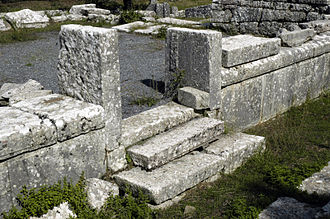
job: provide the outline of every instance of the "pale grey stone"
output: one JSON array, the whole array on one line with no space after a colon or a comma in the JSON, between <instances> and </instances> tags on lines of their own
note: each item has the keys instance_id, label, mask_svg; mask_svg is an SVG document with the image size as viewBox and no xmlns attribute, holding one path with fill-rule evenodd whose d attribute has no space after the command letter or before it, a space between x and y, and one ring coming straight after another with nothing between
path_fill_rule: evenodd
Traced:
<instances>
[{"instance_id":1,"label":"pale grey stone","mask_svg":"<svg viewBox=\"0 0 330 219\"><path fill-rule=\"evenodd\" d=\"M133 192L137 193L139 189L146 194L153 203L159 204L178 195L188 189L194 186L217 173L218 171L222 169L224 160L219 156L200 153L194 153L196 154L187 155L152 171L147 172L142 170L139 168L134 168L128 171L124 171L114 176L116 181L122 189L129 187Z\"/></svg>"},{"instance_id":2,"label":"pale grey stone","mask_svg":"<svg viewBox=\"0 0 330 219\"><path fill-rule=\"evenodd\" d=\"M142 10L139 10L135 11L135 12L140 14L145 17L155 17L156 15L157 14L153 11L149 11L145 10L147 11Z\"/></svg>"},{"instance_id":3,"label":"pale grey stone","mask_svg":"<svg viewBox=\"0 0 330 219\"><path fill-rule=\"evenodd\" d=\"M70 210L68 202L63 202L65 203L61 203L58 207L55 207L51 210L50 210L45 214L40 217L30 217L30 219L60 219L75 218L77 217L76 214L75 214Z\"/></svg>"},{"instance_id":4,"label":"pale grey stone","mask_svg":"<svg viewBox=\"0 0 330 219\"><path fill-rule=\"evenodd\" d=\"M156 22L156 19L153 17L142 17L142 20L146 22ZM147 28L152 28L153 26L149 27Z\"/></svg>"},{"instance_id":5,"label":"pale grey stone","mask_svg":"<svg viewBox=\"0 0 330 219\"><path fill-rule=\"evenodd\" d=\"M29 9L25 9L15 12L9 12L5 14L5 19L17 28L41 28L46 27L49 23L49 18L45 15L43 15L43 16L36 12Z\"/></svg>"},{"instance_id":6,"label":"pale grey stone","mask_svg":"<svg viewBox=\"0 0 330 219\"><path fill-rule=\"evenodd\" d=\"M11 187L10 183L9 174L8 164L4 162L0 163L0 181L1 179L0 188L0 208L2 212L8 211L12 206L12 200L14 199L13 194L10 193Z\"/></svg>"},{"instance_id":7,"label":"pale grey stone","mask_svg":"<svg viewBox=\"0 0 330 219\"><path fill-rule=\"evenodd\" d=\"M156 25L154 26L150 26L145 29L139 29L134 31L134 33L143 34L150 34L155 35L153 34L158 34L160 29L164 27L166 27L166 25Z\"/></svg>"},{"instance_id":8,"label":"pale grey stone","mask_svg":"<svg viewBox=\"0 0 330 219\"><path fill-rule=\"evenodd\" d=\"M258 218L261 219L275 219L292 218L307 219L314 218L314 217L319 210L318 208L314 208L311 206L305 203L300 202L293 198L285 197L280 197L273 203L260 213Z\"/></svg>"},{"instance_id":9,"label":"pale grey stone","mask_svg":"<svg viewBox=\"0 0 330 219\"><path fill-rule=\"evenodd\" d=\"M178 91L178 102L184 105L198 110L202 109L206 109L209 108L209 93L190 87L183 87L185 88L180 88Z\"/></svg>"},{"instance_id":10,"label":"pale grey stone","mask_svg":"<svg viewBox=\"0 0 330 219\"><path fill-rule=\"evenodd\" d=\"M110 15L111 13L111 11L109 10L98 8L88 8L84 7L86 8L82 8L80 12L82 15L87 16L91 14L100 15Z\"/></svg>"},{"instance_id":11,"label":"pale grey stone","mask_svg":"<svg viewBox=\"0 0 330 219\"><path fill-rule=\"evenodd\" d=\"M121 145L126 147L153 136L178 125L186 122L198 116L197 115L192 108L190 108L171 102L166 104L150 110L146 111L123 120L122 122L122 126Z\"/></svg>"},{"instance_id":12,"label":"pale grey stone","mask_svg":"<svg viewBox=\"0 0 330 219\"><path fill-rule=\"evenodd\" d=\"M67 11L59 10L45 10L45 14L50 17L64 15L68 14L68 13Z\"/></svg>"},{"instance_id":13,"label":"pale grey stone","mask_svg":"<svg viewBox=\"0 0 330 219\"><path fill-rule=\"evenodd\" d=\"M144 28L148 26L150 26L153 24L151 23L146 23L142 21L136 21L131 23L115 26L116 27L112 27L112 29L115 29L122 32L127 32L127 33L132 31L132 29Z\"/></svg>"},{"instance_id":14,"label":"pale grey stone","mask_svg":"<svg viewBox=\"0 0 330 219\"><path fill-rule=\"evenodd\" d=\"M56 143L57 141L57 132L56 128L49 119L42 119L35 115L31 113L24 112L18 109L13 108L9 107L0 107L0 127L2 127L0 130L0 160L8 159L24 152L33 150Z\"/></svg>"},{"instance_id":15,"label":"pale grey stone","mask_svg":"<svg viewBox=\"0 0 330 219\"><path fill-rule=\"evenodd\" d=\"M99 209L105 204L106 200L109 196L110 195L115 196L119 195L119 187L114 183L103 180L96 178L88 178L90 179L86 179L86 191L89 204L94 208Z\"/></svg>"},{"instance_id":16,"label":"pale grey stone","mask_svg":"<svg viewBox=\"0 0 330 219\"><path fill-rule=\"evenodd\" d=\"M303 28L312 28L318 33L322 33L328 31L330 31L330 20L315 20L317 21L313 21L306 23L300 23L299 26Z\"/></svg>"},{"instance_id":17,"label":"pale grey stone","mask_svg":"<svg viewBox=\"0 0 330 219\"><path fill-rule=\"evenodd\" d=\"M64 22L68 20L69 19L67 15L61 15L59 16L55 16L51 17L51 19L52 21L57 23L58 22Z\"/></svg>"},{"instance_id":18,"label":"pale grey stone","mask_svg":"<svg viewBox=\"0 0 330 219\"><path fill-rule=\"evenodd\" d=\"M81 15L82 15L82 10L88 8L96 8L96 4L84 4L80 5L73 5L69 11L70 14Z\"/></svg>"},{"instance_id":19,"label":"pale grey stone","mask_svg":"<svg viewBox=\"0 0 330 219\"><path fill-rule=\"evenodd\" d=\"M212 5L200 5L202 6L198 6L190 8L185 9L185 17L194 18L206 18L213 17Z\"/></svg>"},{"instance_id":20,"label":"pale grey stone","mask_svg":"<svg viewBox=\"0 0 330 219\"><path fill-rule=\"evenodd\" d=\"M210 100L209 107L212 109L220 108L221 104L220 91L221 93L221 58L222 36L220 32L208 30L196 30L184 28L169 28L167 32L166 47L166 82L167 96L176 93L175 87L178 82L178 79L181 86L189 86L210 93Z\"/></svg>"},{"instance_id":21,"label":"pale grey stone","mask_svg":"<svg viewBox=\"0 0 330 219\"><path fill-rule=\"evenodd\" d=\"M184 215L187 216L192 215L196 210L196 208L192 206L186 205L184 211Z\"/></svg>"},{"instance_id":22,"label":"pale grey stone","mask_svg":"<svg viewBox=\"0 0 330 219\"><path fill-rule=\"evenodd\" d=\"M239 22L253 22L260 21L263 9L261 8L253 8L243 7L239 7L233 11L233 16L232 21Z\"/></svg>"},{"instance_id":23,"label":"pale grey stone","mask_svg":"<svg viewBox=\"0 0 330 219\"><path fill-rule=\"evenodd\" d=\"M184 155L197 148L203 146L213 140L218 136L224 132L224 123L221 121L205 117L192 120L182 125L148 139L140 145L135 145L129 148L128 152L135 165L140 166L146 169L153 169Z\"/></svg>"},{"instance_id":24,"label":"pale grey stone","mask_svg":"<svg viewBox=\"0 0 330 219\"><path fill-rule=\"evenodd\" d=\"M126 168L127 166L126 153L125 148L124 146L120 146L120 147L113 150L114 151L108 151L110 150L106 149L107 153L107 166L109 170L113 173L117 172ZM107 149L107 146L106 147Z\"/></svg>"},{"instance_id":25,"label":"pale grey stone","mask_svg":"<svg viewBox=\"0 0 330 219\"><path fill-rule=\"evenodd\" d=\"M310 177L304 180L300 186L299 187L300 190L305 191L309 194L316 193L320 195L329 195L330 193L330 162L328 162L328 165L323 168L320 172L315 173Z\"/></svg>"},{"instance_id":26,"label":"pale grey stone","mask_svg":"<svg viewBox=\"0 0 330 219\"><path fill-rule=\"evenodd\" d=\"M192 25L200 25L201 23L196 21L192 21L179 19L175 18L165 17L166 18L161 18L157 19L157 22L168 24L177 25L187 26Z\"/></svg>"},{"instance_id":27,"label":"pale grey stone","mask_svg":"<svg viewBox=\"0 0 330 219\"><path fill-rule=\"evenodd\" d=\"M175 204L177 204L186 196L186 192L184 192L179 195L158 205L153 205L148 203L148 206L153 210L160 210L165 209Z\"/></svg>"},{"instance_id":28,"label":"pale grey stone","mask_svg":"<svg viewBox=\"0 0 330 219\"><path fill-rule=\"evenodd\" d=\"M280 33L279 37L281 38L282 44L290 47L294 47L299 46L311 39L315 36L316 32L312 29L303 29L305 30L286 31Z\"/></svg>"},{"instance_id":29,"label":"pale grey stone","mask_svg":"<svg viewBox=\"0 0 330 219\"><path fill-rule=\"evenodd\" d=\"M90 20L96 22L106 21L108 18L108 16L107 15L97 14L88 14L88 20Z\"/></svg>"},{"instance_id":30,"label":"pale grey stone","mask_svg":"<svg viewBox=\"0 0 330 219\"><path fill-rule=\"evenodd\" d=\"M19 102L12 105L14 107L23 111L35 114L41 118L46 118L50 120L57 129L57 137L58 141L63 141L88 132L92 130L103 128L105 123L104 118L104 109L100 106L88 103L81 101L65 96L57 94L50 94L52 95L43 96L25 100Z\"/></svg>"},{"instance_id":31,"label":"pale grey stone","mask_svg":"<svg viewBox=\"0 0 330 219\"><path fill-rule=\"evenodd\" d=\"M217 155L221 157L225 160L225 164L222 171L227 174L231 173L245 162L250 157L257 153L265 150L265 139L264 137L245 134L243 133L234 133L232 134L227 134L221 135L219 139L208 146L205 150L206 153L211 154Z\"/></svg>"},{"instance_id":32,"label":"pale grey stone","mask_svg":"<svg viewBox=\"0 0 330 219\"><path fill-rule=\"evenodd\" d=\"M67 20L72 21L81 21L87 18L87 17L82 15L76 14L69 14L65 17L67 17Z\"/></svg>"},{"instance_id":33,"label":"pale grey stone","mask_svg":"<svg viewBox=\"0 0 330 219\"><path fill-rule=\"evenodd\" d=\"M0 31L6 31L11 29L11 27L4 19L0 18Z\"/></svg>"},{"instance_id":34,"label":"pale grey stone","mask_svg":"<svg viewBox=\"0 0 330 219\"><path fill-rule=\"evenodd\" d=\"M273 39L259 37L255 37L250 35L238 35L230 37L224 38L223 37L222 54L222 63L224 67L230 67L241 64L256 60L267 57L273 55L278 54L280 47L280 43L281 43L280 39L273 38Z\"/></svg>"},{"instance_id":35,"label":"pale grey stone","mask_svg":"<svg viewBox=\"0 0 330 219\"><path fill-rule=\"evenodd\" d=\"M2 98L9 99L15 96L18 96L22 94L28 93L33 91L42 90L43 88L43 86L38 82L34 80L30 79L26 82L27 83L14 85L12 84L4 84L0 91L0 94ZM12 88L9 88L10 87ZM5 90L7 91L4 91Z\"/></svg>"},{"instance_id":36,"label":"pale grey stone","mask_svg":"<svg viewBox=\"0 0 330 219\"><path fill-rule=\"evenodd\" d=\"M20 101L29 99L37 97L44 96L52 94L52 91L50 90L33 90L35 91L31 91L24 93L19 93L15 95L12 96L9 100L9 105L11 106L16 103Z\"/></svg>"},{"instance_id":37,"label":"pale grey stone","mask_svg":"<svg viewBox=\"0 0 330 219\"><path fill-rule=\"evenodd\" d=\"M242 34L249 33L255 34L259 34L258 25L260 24L257 22L243 22L245 23L240 23L240 27L239 25L240 31L238 31Z\"/></svg>"},{"instance_id":38,"label":"pale grey stone","mask_svg":"<svg viewBox=\"0 0 330 219\"><path fill-rule=\"evenodd\" d=\"M184 18L185 16L185 10L179 10L178 13L177 17Z\"/></svg>"},{"instance_id":39,"label":"pale grey stone","mask_svg":"<svg viewBox=\"0 0 330 219\"><path fill-rule=\"evenodd\" d=\"M172 6L171 9L171 15L172 13L174 17L178 17L179 13L178 7L174 6Z\"/></svg>"},{"instance_id":40,"label":"pale grey stone","mask_svg":"<svg viewBox=\"0 0 330 219\"><path fill-rule=\"evenodd\" d=\"M104 109L104 115L105 127L107 135L105 140L107 145L113 149L119 147L117 140L118 140L121 132L121 118L120 75L120 71L118 49L118 34L116 30L112 29L100 28L88 26L74 25L65 25L61 27L60 38L60 51L58 67L58 75L60 91L69 96L91 103L101 105Z\"/></svg>"}]
</instances>

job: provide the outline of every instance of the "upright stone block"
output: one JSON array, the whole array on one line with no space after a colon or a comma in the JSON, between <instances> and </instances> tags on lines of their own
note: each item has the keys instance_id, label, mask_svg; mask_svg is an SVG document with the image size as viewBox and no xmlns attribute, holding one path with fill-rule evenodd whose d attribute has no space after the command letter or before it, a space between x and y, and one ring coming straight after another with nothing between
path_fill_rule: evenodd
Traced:
<instances>
[{"instance_id":1,"label":"upright stone block","mask_svg":"<svg viewBox=\"0 0 330 219\"><path fill-rule=\"evenodd\" d=\"M88 102L103 106L105 111L105 124L106 138L105 142L108 149L113 150L119 147L118 142L121 130L121 108L120 85L119 56L118 58L118 35L116 30L88 26L74 25L65 25L61 27L60 38L60 51L58 67L58 75L60 91L64 94Z\"/></svg>"},{"instance_id":2,"label":"upright stone block","mask_svg":"<svg viewBox=\"0 0 330 219\"><path fill-rule=\"evenodd\" d=\"M166 72L167 76L166 87L168 93L172 93L175 89L177 85L188 86L210 93L210 100L209 105L211 109L216 109L221 107L221 71L220 73L221 65L221 47L222 35L220 32L208 30L196 30L184 28L169 28L167 33L166 48Z\"/></svg>"}]
</instances>

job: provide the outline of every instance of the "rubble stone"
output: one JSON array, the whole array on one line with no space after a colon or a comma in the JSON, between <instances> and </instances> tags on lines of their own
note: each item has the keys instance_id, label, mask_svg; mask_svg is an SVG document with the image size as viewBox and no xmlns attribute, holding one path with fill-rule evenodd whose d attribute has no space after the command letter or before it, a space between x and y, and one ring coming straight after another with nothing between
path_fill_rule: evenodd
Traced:
<instances>
[{"instance_id":1,"label":"rubble stone","mask_svg":"<svg viewBox=\"0 0 330 219\"><path fill-rule=\"evenodd\" d=\"M49 18L45 15L43 15L43 16L36 12L29 9L25 9L15 12L9 12L5 14L5 19L17 28L42 28L46 27L49 23Z\"/></svg>"},{"instance_id":2,"label":"rubble stone","mask_svg":"<svg viewBox=\"0 0 330 219\"><path fill-rule=\"evenodd\" d=\"M178 102L184 105L198 110L202 109L206 109L209 108L209 93L190 87L183 87L185 88L180 88L178 91Z\"/></svg>"}]
</instances>

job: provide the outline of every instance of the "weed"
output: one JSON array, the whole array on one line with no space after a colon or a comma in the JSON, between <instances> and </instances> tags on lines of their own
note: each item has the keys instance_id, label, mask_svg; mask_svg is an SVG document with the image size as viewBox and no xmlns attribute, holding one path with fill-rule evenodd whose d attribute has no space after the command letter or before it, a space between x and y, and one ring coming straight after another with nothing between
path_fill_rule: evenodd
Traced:
<instances>
[{"instance_id":1,"label":"weed","mask_svg":"<svg viewBox=\"0 0 330 219\"><path fill-rule=\"evenodd\" d=\"M130 11L123 11L121 14L119 22L120 24L124 24L133 22L142 20L142 15L132 10L128 10Z\"/></svg>"},{"instance_id":2,"label":"weed","mask_svg":"<svg viewBox=\"0 0 330 219\"><path fill-rule=\"evenodd\" d=\"M169 29L165 26L164 26L159 29L157 34L153 35L154 38L156 38L164 40L166 39L167 29Z\"/></svg>"},{"instance_id":3,"label":"weed","mask_svg":"<svg viewBox=\"0 0 330 219\"><path fill-rule=\"evenodd\" d=\"M168 81L167 89L164 95L167 97L171 97L174 99L178 98L177 97L177 95L178 89L182 87L182 80L184 79L185 75L185 70L181 70L177 69L176 71L172 73L172 76L169 82Z\"/></svg>"},{"instance_id":4,"label":"weed","mask_svg":"<svg viewBox=\"0 0 330 219\"><path fill-rule=\"evenodd\" d=\"M132 105L136 105L140 106L147 105L149 107L150 107L156 104L159 100L155 98L151 97L143 96L144 97L139 97L132 101L131 103Z\"/></svg>"},{"instance_id":5,"label":"weed","mask_svg":"<svg viewBox=\"0 0 330 219\"><path fill-rule=\"evenodd\" d=\"M25 66L31 67L32 65L32 63L27 63Z\"/></svg>"}]
</instances>

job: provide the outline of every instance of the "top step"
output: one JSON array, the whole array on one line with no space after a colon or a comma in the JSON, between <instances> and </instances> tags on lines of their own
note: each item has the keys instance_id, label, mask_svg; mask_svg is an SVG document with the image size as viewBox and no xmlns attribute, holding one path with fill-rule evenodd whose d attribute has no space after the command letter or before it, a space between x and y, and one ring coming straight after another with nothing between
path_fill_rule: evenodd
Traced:
<instances>
[{"instance_id":1,"label":"top step","mask_svg":"<svg viewBox=\"0 0 330 219\"><path fill-rule=\"evenodd\" d=\"M122 128L121 145L127 147L136 143L140 141L148 138L165 131L173 127L177 126L190 120L198 116L193 109L172 102L169 103L128 118L122 121Z\"/></svg>"}]
</instances>

